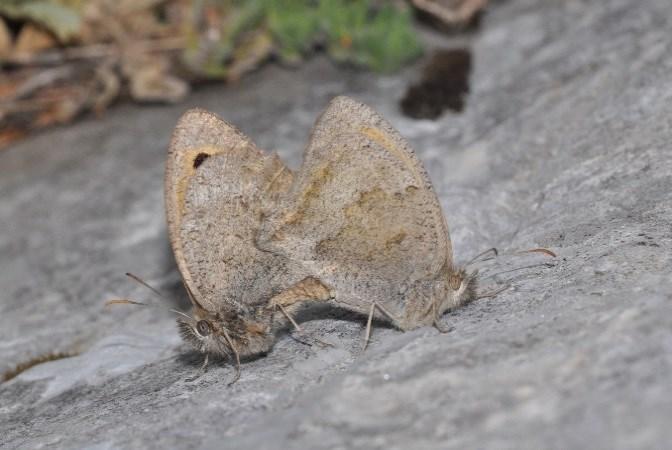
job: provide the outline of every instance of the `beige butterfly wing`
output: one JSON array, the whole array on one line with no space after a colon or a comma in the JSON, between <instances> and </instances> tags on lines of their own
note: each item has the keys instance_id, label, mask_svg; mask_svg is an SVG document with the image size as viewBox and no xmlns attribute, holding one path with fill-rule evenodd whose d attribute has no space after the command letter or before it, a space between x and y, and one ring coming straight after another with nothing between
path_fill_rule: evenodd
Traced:
<instances>
[{"instance_id":1,"label":"beige butterfly wing","mask_svg":"<svg viewBox=\"0 0 672 450\"><path fill-rule=\"evenodd\" d=\"M447 225L430 181L421 163L407 143L389 124L370 108L346 97L335 98L317 121L304 156L304 162L280 207L263 223L259 236L259 246L299 262L311 273L329 286L337 302L352 310L366 312L373 300L383 304L399 316L404 316L409 298L405 292L418 292L413 286L426 281L430 282L452 266L452 252Z\"/></svg>"},{"instance_id":2,"label":"beige butterfly wing","mask_svg":"<svg viewBox=\"0 0 672 450\"><path fill-rule=\"evenodd\" d=\"M290 186L293 176L276 155L267 155L256 147L246 136L214 114L197 108L185 113L180 119L172 136L166 168L165 185L165 201L170 240L179 269L195 303L209 311L217 311L223 308L262 303L271 295L282 289L288 276L286 264L281 256L260 251L253 243L264 212L275 208L278 199Z\"/></svg>"}]
</instances>

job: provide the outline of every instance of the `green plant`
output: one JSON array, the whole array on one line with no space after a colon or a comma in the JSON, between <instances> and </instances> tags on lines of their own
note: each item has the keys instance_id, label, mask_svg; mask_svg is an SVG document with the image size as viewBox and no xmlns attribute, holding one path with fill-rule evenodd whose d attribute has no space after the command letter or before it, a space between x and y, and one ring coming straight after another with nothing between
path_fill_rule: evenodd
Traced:
<instances>
[{"instance_id":1,"label":"green plant","mask_svg":"<svg viewBox=\"0 0 672 450\"><path fill-rule=\"evenodd\" d=\"M278 55L283 62L294 65L301 61L304 55L311 51L319 35L320 27L318 9L305 0L267 0L266 11L268 27L277 45Z\"/></svg>"},{"instance_id":2,"label":"green plant","mask_svg":"<svg viewBox=\"0 0 672 450\"><path fill-rule=\"evenodd\" d=\"M377 71L386 72L395 70L421 54L422 48L417 39L412 24L412 18L408 8L385 2L369 0L266 0L265 12L267 23L276 43L277 53L284 62L295 64L313 49L316 43L322 42L331 58L337 62L366 67Z\"/></svg>"},{"instance_id":3,"label":"green plant","mask_svg":"<svg viewBox=\"0 0 672 450\"><path fill-rule=\"evenodd\" d=\"M421 54L422 48L413 30L411 14L407 8L388 4L379 5L369 0L321 0L319 9L324 31L327 36L327 51L334 60L371 68L377 71L386 72L395 70Z\"/></svg>"}]
</instances>

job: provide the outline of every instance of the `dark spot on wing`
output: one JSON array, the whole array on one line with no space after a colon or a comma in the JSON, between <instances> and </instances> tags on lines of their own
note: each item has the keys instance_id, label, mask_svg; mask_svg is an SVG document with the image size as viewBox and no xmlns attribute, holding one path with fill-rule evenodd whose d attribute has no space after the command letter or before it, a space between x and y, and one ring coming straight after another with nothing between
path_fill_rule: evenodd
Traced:
<instances>
[{"instance_id":1,"label":"dark spot on wing","mask_svg":"<svg viewBox=\"0 0 672 450\"><path fill-rule=\"evenodd\" d=\"M206 153L200 153L194 158L193 165L194 168L198 168L206 159L210 157L210 155Z\"/></svg>"}]
</instances>

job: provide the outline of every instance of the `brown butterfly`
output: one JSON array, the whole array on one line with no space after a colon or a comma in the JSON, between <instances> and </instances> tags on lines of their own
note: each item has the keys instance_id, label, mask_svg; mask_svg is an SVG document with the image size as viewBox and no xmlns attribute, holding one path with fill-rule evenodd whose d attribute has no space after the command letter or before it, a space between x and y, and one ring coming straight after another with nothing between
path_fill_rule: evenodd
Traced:
<instances>
[{"instance_id":1,"label":"brown butterfly","mask_svg":"<svg viewBox=\"0 0 672 450\"><path fill-rule=\"evenodd\" d=\"M475 298L476 275L454 265L447 224L425 169L406 141L372 109L347 97L335 98L316 122L300 168L295 174L275 155L265 154L237 129L211 113L196 108L182 115L171 140L165 180L165 199L170 238L175 257L194 308L190 316L177 319L183 338L198 350L208 355L226 356L235 360L238 378L240 357L267 352L274 344L276 330L290 322L299 328L292 317L302 305L321 301L368 316L365 345L369 338L372 317L387 321L402 330L437 324L440 315Z\"/></svg>"}]
</instances>

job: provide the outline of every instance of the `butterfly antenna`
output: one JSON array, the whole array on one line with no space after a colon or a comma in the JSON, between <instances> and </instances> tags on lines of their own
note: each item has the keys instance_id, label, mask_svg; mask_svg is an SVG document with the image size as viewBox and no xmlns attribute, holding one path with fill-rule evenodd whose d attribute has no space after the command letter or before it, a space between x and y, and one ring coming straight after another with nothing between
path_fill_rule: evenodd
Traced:
<instances>
[{"instance_id":1,"label":"butterfly antenna","mask_svg":"<svg viewBox=\"0 0 672 450\"><path fill-rule=\"evenodd\" d=\"M120 304L128 304L142 306L154 306L152 305L148 305L148 304L128 299L113 299L105 302L105 306L108 306Z\"/></svg>"},{"instance_id":2,"label":"butterfly antenna","mask_svg":"<svg viewBox=\"0 0 672 450\"><path fill-rule=\"evenodd\" d=\"M162 307L162 306L150 304L128 299L113 299L105 302L105 307L109 306L122 304L149 307L164 309L177 314L183 316L191 321L195 320L188 315L181 311L175 309Z\"/></svg>"},{"instance_id":3,"label":"butterfly antenna","mask_svg":"<svg viewBox=\"0 0 672 450\"><path fill-rule=\"evenodd\" d=\"M499 251L495 248L490 248L480 253L473 258L462 267L466 267L477 262L481 262L490 260L499 256ZM527 253L541 253L547 255L551 257L558 257L555 253L548 249L544 248L534 248L532 249L524 250L511 253L503 253L503 255L521 255Z\"/></svg>"},{"instance_id":4,"label":"butterfly antenna","mask_svg":"<svg viewBox=\"0 0 672 450\"><path fill-rule=\"evenodd\" d=\"M151 291L156 295L161 298L165 300L167 300L166 296L165 296L156 289L143 280L139 277L129 272L125 273L125 275L134 281L138 283Z\"/></svg>"},{"instance_id":5,"label":"butterfly antenna","mask_svg":"<svg viewBox=\"0 0 672 450\"><path fill-rule=\"evenodd\" d=\"M113 299L105 303L105 306L108 306L118 304L127 304L140 306L153 307L167 310L174 313L183 316L191 321L195 320L192 317L181 311L171 308L167 308L157 305L150 304L128 299ZM139 277L131 273L128 272L124 274L134 281L140 284L148 289L154 293L155 295L164 300L167 300L167 297L162 294L156 289L154 288Z\"/></svg>"},{"instance_id":6,"label":"butterfly antenna","mask_svg":"<svg viewBox=\"0 0 672 450\"><path fill-rule=\"evenodd\" d=\"M168 298L159 291L153 287L136 275L132 273L128 272L125 275L148 289L154 293L157 296L163 300L168 300ZM175 313L183 316L192 320L194 319L183 312L176 310L177 309L168 308L168 310ZM150 305L142 304L148 306L156 306L154 305ZM190 296L191 296L190 291L188 291ZM161 309L166 309L165 307Z\"/></svg>"},{"instance_id":7,"label":"butterfly antenna","mask_svg":"<svg viewBox=\"0 0 672 450\"><path fill-rule=\"evenodd\" d=\"M506 284L506 285L498 289L491 291L484 292L478 293L474 299L475 300L486 298L493 298L499 294L500 293L510 288L511 286L510 284Z\"/></svg>"},{"instance_id":8,"label":"butterfly antenna","mask_svg":"<svg viewBox=\"0 0 672 450\"><path fill-rule=\"evenodd\" d=\"M497 249L493 247L482 252L477 255L464 265L463 267L466 267L476 262L488 260L498 256L499 253ZM484 258L487 254L488 258ZM490 257L489 254L493 254Z\"/></svg>"},{"instance_id":9,"label":"butterfly antenna","mask_svg":"<svg viewBox=\"0 0 672 450\"><path fill-rule=\"evenodd\" d=\"M493 278L498 275L509 273L516 271L533 268L542 266L550 268L550 267L554 267L554 265L549 263L540 263L538 264L534 264L530 265L502 271L487 275L487 276L480 279L480 281L483 281L488 279Z\"/></svg>"},{"instance_id":10,"label":"butterfly antenna","mask_svg":"<svg viewBox=\"0 0 672 450\"><path fill-rule=\"evenodd\" d=\"M544 248L532 248L534 249L530 249L517 252L517 254L528 253L542 253L547 255L551 257L558 257L555 253L548 249Z\"/></svg>"}]
</instances>

